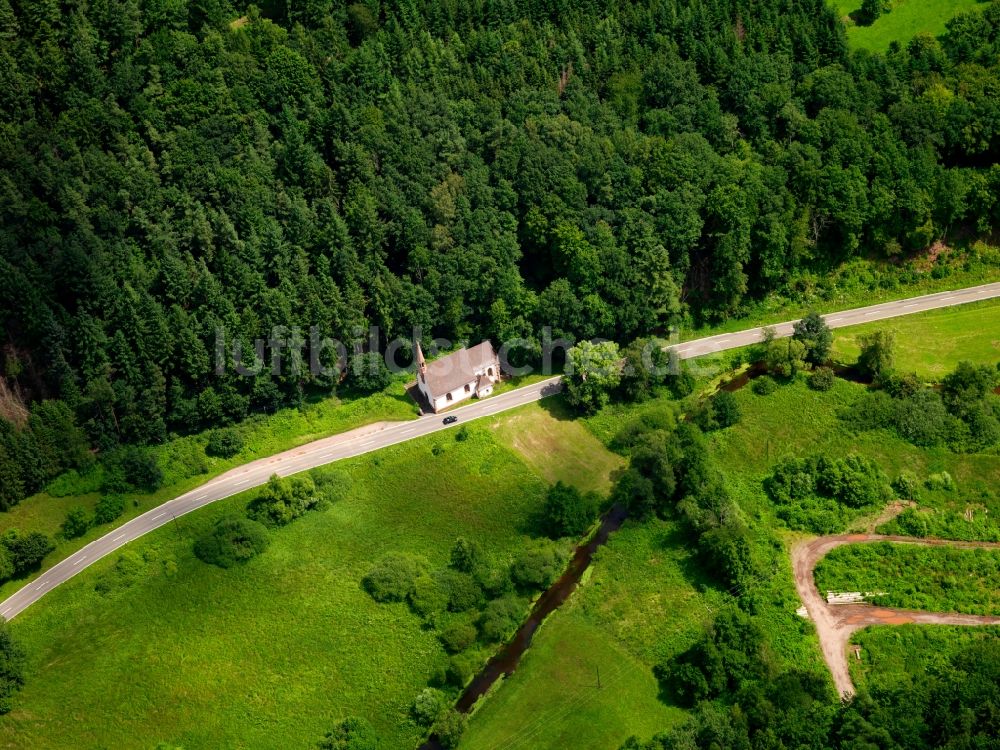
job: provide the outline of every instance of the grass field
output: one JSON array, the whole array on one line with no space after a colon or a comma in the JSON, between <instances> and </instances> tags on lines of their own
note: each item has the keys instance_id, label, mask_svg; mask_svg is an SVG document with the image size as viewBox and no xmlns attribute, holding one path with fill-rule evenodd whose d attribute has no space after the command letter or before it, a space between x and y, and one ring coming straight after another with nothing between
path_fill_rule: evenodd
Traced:
<instances>
[{"instance_id":1,"label":"grass field","mask_svg":"<svg viewBox=\"0 0 1000 750\"><path fill-rule=\"evenodd\" d=\"M692 553L674 524L660 522L646 525L625 524L597 554L586 578L572 598L543 624L518 670L501 684L475 712L461 746L462 750L493 748L551 748L572 747L578 750L604 750L618 746L632 734L647 738L681 720L686 712L662 702L651 668L658 658L681 651L690 646L724 597L714 592L699 592L700 572L691 562ZM601 673L602 688L597 688L597 670Z\"/></svg>"},{"instance_id":2,"label":"grass field","mask_svg":"<svg viewBox=\"0 0 1000 750\"><path fill-rule=\"evenodd\" d=\"M932 625L905 625L886 627L872 627L857 632L851 641L861 646L861 661L850 660L852 678L859 689L905 687L910 685L914 677L946 669L952 657L977 641L1000 638L1000 626L974 627L959 627Z\"/></svg>"},{"instance_id":3,"label":"grass field","mask_svg":"<svg viewBox=\"0 0 1000 750\"><path fill-rule=\"evenodd\" d=\"M900 372L914 372L927 381L936 383L960 361L967 360L982 364L1000 363L1000 299L974 303L836 330L834 342L833 358L850 364L856 360L860 351L860 337L876 330L892 330L896 337L896 369Z\"/></svg>"},{"instance_id":4,"label":"grass field","mask_svg":"<svg viewBox=\"0 0 1000 750\"><path fill-rule=\"evenodd\" d=\"M247 420L239 427L244 437L244 449L230 459L208 457L204 454L209 432L176 438L152 449L164 474L164 484L153 494L128 494L125 513L114 523L93 528L82 537L72 540L55 539L58 547L43 561L43 571L115 527L144 512L203 483L232 467L372 422L413 419L416 415L415 405L405 394L400 381L387 392L348 401L333 397L309 404L300 409L284 409L272 415L258 415ZM91 511L100 497L98 476L95 483L88 476L76 481L58 480L54 486L64 485L69 493L59 498L47 491L29 497L7 512L0 512L0 534L13 528L23 532L39 531L55 537L66 514L70 509L78 507ZM20 579L0 585L0 600L20 588L27 579Z\"/></svg>"},{"instance_id":5,"label":"grass field","mask_svg":"<svg viewBox=\"0 0 1000 750\"><path fill-rule=\"evenodd\" d=\"M918 33L927 33L937 36L945 32L947 21L959 13L982 7L983 3L976 0L892 0L890 12L883 15L870 25L857 25L850 16L861 8L861 0L839 0L835 5L848 27L848 40L851 47L885 52L892 41L897 41L904 45Z\"/></svg>"},{"instance_id":6,"label":"grass field","mask_svg":"<svg viewBox=\"0 0 1000 750\"><path fill-rule=\"evenodd\" d=\"M562 399L550 399L544 402L528 405L496 423L496 435L502 442L514 448L525 462L550 483L561 482L572 484L585 491L593 490L605 494L610 490L612 475L625 464L621 457L606 450L592 433L580 422L573 419L573 415Z\"/></svg>"},{"instance_id":7,"label":"grass field","mask_svg":"<svg viewBox=\"0 0 1000 750\"><path fill-rule=\"evenodd\" d=\"M658 687L650 668L608 637L604 630L580 617L558 612L546 622L515 674L502 684L475 715L460 747L465 750L552 748L567 747L604 749L617 747L630 735L650 736L677 721L685 712L667 706L658 699ZM582 726L589 728L585 736L579 734Z\"/></svg>"},{"instance_id":8,"label":"grass field","mask_svg":"<svg viewBox=\"0 0 1000 750\"><path fill-rule=\"evenodd\" d=\"M651 526L625 525L599 552L581 589L543 625L518 671L494 691L476 711L461 747L465 750L505 747L604 749L615 747L632 733L646 738L680 720L685 713L655 698L652 667L658 660L687 648L726 596L700 580L689 539L682 538L671 523L657 522ZM962 488L1000 482L1000 456L960 456L945 450L922 450L882 431L855 434L837 415L865 393L863 385L839 380L830 392L815 392L801 379L760 397L747 387L735 393L744 416L737 426L710 435L712 449L733 495L752 522L768 528L781 527L760 483L780 458L818 452L839 457L855 452L875 459L891 478L904 469L922 476L947 469ZM769 645L788 664L819 666L821 657L810 625L793 613L798 605L787 564L777 569L773 580L762 585L757 616L767 631ZM673 425L679 404L662 398L631 406L614 405L583 421L609 447L640 423ZM989 336L972 313L948 320L947 329L966 338L940 355L942 368L949 370L961 359L987 357ZM732 357L728 354L714 357L699 382L709 384ZM920 356L906 347L919 340L914 326L912 335L899 335L901 355ZM608 686L596 690L597 668Z\"/></svg>"},{"instance_id":9,"label":"grass field","mask_svg":"<svg viewBox=\"0 0 1000 750\"><path fill-rule=\"evenodd\" d=\"M761 482L780 458L816 453L839 457L854 453L874 459L891 479L905 469L922 480L932 473L948 471L955 480L958 490L954 493L928 492L921 495L931 501L944 501L945 496L957 502L968 493L1000 484L1000 456L984 454L955 454L944 448L918 448L883 430L854 433L837 415L839 410L847 410L864 392L865 386L841 380L828 392L813 392L801 378L766 396L758 396L747 387L736 393L743 416L738 425L712 435L717 457L744 509L768 518L770 502L763 493Z\"/></svg>"},{"instance_id":10,"label":"grass field","mask_svg":"<svg viewBox=\"0 0 1000 750\"><path fill-rule=\"evenodd\" d=\"M164 740L188 749L309 747L340 718L356 713L372 721L386 749L415 747L422 733L406 716L409 703L446 656L435 636L406 605L376 605L358 583L371 564L390 550L423 554L434 566L444 563L454 539L461 535L480 543L486 555L499 565L523 547L548 483L500 439L505 419L524 416L517 410L510 415L469 424L467 440L456 440L452 433L431 436L321 469L337 478L342 497L326 510L311 513L274 533L268 551L241 567L223 571L194 559L190 541L217 518L246 504L251 492L183 517L178 527L164 527L128 547L146 557L141 580L124 590L100 595L94 588L116 565L114 557L95 564L14 620L11 628L31 654L27 682L12 713L0 719L2 744L13 747L151 747ZM576 456L557 452L551 457L565 477L588 476L590 485L601 482L590 460L573 468ZM609 467L614 463L595 439L591 451Z\"/></svg>"},{"instance_id":11,"label":"grass field","mask_svg":"<svg viewBox=\"0 0 1000 750\"><path fill-rule=\"evenodd\" d=\"M817 586L821 592L838 591L885 592L871 601L880 605L937 612L953 612L980 615L1000 615L1000 590L996 587L1000 576L1000 550L924 547L902 544L874 543L845 546L833 550L816 566L815 575Z\"/></svg>"}]
</instances>

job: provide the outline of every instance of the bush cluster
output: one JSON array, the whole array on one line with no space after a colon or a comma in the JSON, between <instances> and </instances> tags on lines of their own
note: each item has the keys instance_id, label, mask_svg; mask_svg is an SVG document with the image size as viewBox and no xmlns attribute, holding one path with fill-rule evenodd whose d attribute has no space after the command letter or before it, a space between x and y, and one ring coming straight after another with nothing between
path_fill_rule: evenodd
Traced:
<instances>
[{"instance_id":1,"label":"bush cluster","mask_svg":"<svg viewBox=\"0 0 1000 750\"><path fill-rule=\"evenodd\" d=\"M194 547L194 554L204 562L226 568L246 562L263 552L269 544L268 530L262 524L240 515L231 515L218 520L209 531L196 540Z\"/></svg>"},{"instance_id":2,"label":"bush cluster","mask_svg":"<svg viewBox=\"0 0 1000 750\"><path fill-rule=\"evenodd\" d=\"M204 451L210 456L225 458L230 458L238 454L243 448L244 444L243 435L237 428L219 428L211 431Z\"/></svg>"},{"instance_id":3,"label":"bush cluster","mask_svg":"<svg viewBox=\"0 0 1000 750\"><path fill-rule=\"evenodd\" d=\"M249 517L270 527L284 526L318 506L320 501L315 482L309 475L299 474L283 478L275 474L248 505L247 512Z\"/></svg>"},{"instance_id":4,"label":"bush cluster","mask_svg":"<svg viewBox=\"0 0 1000 750\"><path fill-rule=\"evenodd\" d=\"M1000 443L1000 400L992 393L999 377L995 368L963 362L942 381L940 391L924 386L913 376L893 376L884 379L884 390L867 393L844 414L845 418L859 429L889 429L913 444L921 447L948 446L954 451L967 452L986 450Z\"/></svg>"},{"instance_id":5,"label":"bush cluster","mask_svg":"<svg viewBox=\"0 0 1000 750\"><path fill-rule=\"evenodd\" d=\"M829 533L842 527L853 511L886 503L896 495L886 476L873 461L853 454L840 460L824 456L812 456L801 458L788 458L778 463L764 482L764 488L772 500L778 505L777 514L789 527L820 533Z\"/></svg>"}]
</instances>

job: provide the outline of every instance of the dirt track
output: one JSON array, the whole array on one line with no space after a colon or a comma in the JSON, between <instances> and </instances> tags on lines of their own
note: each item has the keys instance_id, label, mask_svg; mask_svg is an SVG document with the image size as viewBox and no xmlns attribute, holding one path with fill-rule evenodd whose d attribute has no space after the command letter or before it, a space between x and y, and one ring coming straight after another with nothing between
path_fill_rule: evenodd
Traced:
<instances>
[{"instance_id":1,"label":"dirt track","mask_svg":"<svg viewBox=\"0 0 1000 750\"><path fill-rule=\"evenodd\" d=\"M847 650L850 637L854 632L870 625L921 624L975 625L1000 624L1000 617L987 617L968 615L922 612L864 605L829 605L816 587L813 572L816 565L831 549L848 544L885 541L923 546L947 546L961 548L1000 548L1000 543L935 540L865 533L827 536L797 543L790 552L796 587L800 597L816 628L824 658L830 670L838 693L846 696L853 695L854 687L849 673Z\"/></svg>"}]
</instances>

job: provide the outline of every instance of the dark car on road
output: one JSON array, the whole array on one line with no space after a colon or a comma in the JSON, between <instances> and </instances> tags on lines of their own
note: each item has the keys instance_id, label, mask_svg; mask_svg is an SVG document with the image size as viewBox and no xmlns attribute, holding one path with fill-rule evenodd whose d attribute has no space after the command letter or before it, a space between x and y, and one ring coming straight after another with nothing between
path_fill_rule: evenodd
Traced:
<instances>
[{"instance_id":1,"label":"dark car on road","mask_svg":"<svg viewBox=\"0 0 1000 750\"><path fill-rule=\"evenodd\" d=\"M452 416L448 416L443 419L443 424L447 425L452 424L458 421L458 417L453 415Z\"/></svg>"}]
</instances>

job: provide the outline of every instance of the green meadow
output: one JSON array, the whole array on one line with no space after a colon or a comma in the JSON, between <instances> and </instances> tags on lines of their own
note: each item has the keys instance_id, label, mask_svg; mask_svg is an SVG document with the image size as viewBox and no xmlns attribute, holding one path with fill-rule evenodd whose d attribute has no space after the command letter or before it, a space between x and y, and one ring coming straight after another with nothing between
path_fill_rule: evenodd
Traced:
<instances>
[{"instance_id":1,"label":"green meadow","mask_svg":"<svg viewBox=\"0 0 1000 750\"><path fill-rule=\"evenodd\" d=\"M226 459L206 456L205 450L210 432L175 438L151 449L164 473L164 483L155 493L129 493L124 514L113 523L94 527L79 539L67 540L57 536L65 514L75 507L92 511L100 497L101 471L98 465L88 476L78 477L73 472L56 479L46 491L27 498L7 512L0 513L0 534L14 528L23 533L38 531L51 536L58 546L44 560L41 570L45 570L115 527L183 493L236 466L325 437L378 421L399 421L416 418L416 408L404 391L404 384L400 381L393 384L386 392L348 400L334 396L308 403L300 409L283 409L273 414L253 416L238 427L244 439L243 449L235 456ZM0 600L25 585L27 579L7 581L0 588Z\"/></svg>"},{"instance_id":2,"label":"green meadow","mask_svg":"<svg viewBox=\"0 0 1000 750\"><path fill-rule=\"evenodd\" d=\"M850 659L851 676L859 690L890 689L909 686L913 681L940 670L948 669L951 658L977 643L984 640L1000 638L1000 626L966 627L932 625L871 626L854 634L851 642L861 647L861 659Z\"/></svg>"},{"instance_id":3,"label":"green meadow","mask_svg":"<svg viewBox=\"0 0 1000 750\"><path fill-rule=\"evenodd\" d=\"M835 332L833 358L845 362L855 362L860 351L860 338L876 330L889 330L895 332L896 348L896 369L901 372L914 372L928 382L936 382L953 369L959 361L966 360L978 363L1000 362L1000 299L945 308L841 329Z\"/></svg>"},{"instance_id":4,"label":"green meadow","mask_svg":"<svg viewBox=\"0 0 1000 750\"><path fill-rule=\"evenodd\" d=\"M1000 591L995 584L1000 578L1000 550L927 547L885 542L844 546L833 550L816 566L815 579L820 591L859 591L880 593L871 600L879 605L936 612L951 612L992 616L1000 615Z\"/></svg>"},{"instance_id":5,"label":"green meadow","mask_svg":"<svg viewBox=\"0 0 1000 750\"><path fill-rule=\"evenodd\" d=\"M848 42L854 48L885 52L893 41L904 44L920 32L938 36L946 31L946 22L959 13L976 9L984 5L978 0L892 0L890 12L884 14L869 25L858 25L853 17L861 8L861 0L839 0L835 5L848 27Z\"/></svg>"},{"instance_id":6,"label":"green meadow","mask_svg":"<svg viewBox=\"0 0 1000 750\"><path fill-rule=\"evenodd\" d=\"M625 459L610 449L639 425L671 426L680 404L662 397L634 406L613 405L587 420L573 419L557 398L468 424L463 441L450 431L321 468L338 489L336 502L271 533L271 547L245 565L224 571L196 560L191 542L218 518L245 506L253 492L215 504L128 546L140 570L130 585L116 584L119 555L101 561L51 593L11 624L30 655L28 679L10 714L0 719L0 732L11 747L152 747L162 741L193 748L309 747L342 717L358 714L371 720L385 748L413 748L424 734L407 712L411 701L448 659L434 632L404 604L378 605L361 589L360 579L388 551L413 552L440 566L458 535L476 541L495 565L509 561L531 541L532 526L549 484L559 480L606 494ZM651 667L691 645L730 596L705 578L683 529L672 520L625 524L598 553L578 591L542 625L519 668L477 707L461 747L615 747L633 733L645 738L684 719L685 712L663 700ZM858 453L875 459L890 478L905 468L921 477L947 470L958 489L922 497L930 510L967 501L967 492L1000 484L1000 456L917 448L883 431L854 433L839 416L864 394L865 386L840 380L827 392L812 391L801 377L764 396L744 387L735 394L743 417L737 425L709 435L711 450L747 520L788 539L761 484L780 457L816 452L837 456ZM182 480L190 458L203 449L203 435L166 446L160 459L171 467L173 492L248 458L377 419L404 418L413 413L404 401L390 396L327 412L322 405L262 420L261 432L233 462L209 462L204 472ZM778 659L788 664L821 665L811 625L797 616L790 567L779 563L772 577L761 583L759 617ZM999 306L978 305L920 315L924 329L952 332L961 342L938 353L945 372L961 358L993 362L990 327L980 321ZM924 341L918 324L897 329L898 362L920 359ZM710 386L734 361L731 352L700 368L699 386ZM836 332L838 352L850 361L851 330ZM22 524L36 509L34 498L18 510Z\"/></svg>"},{"instance_id":7,"label":"green meadow","mask_svg":"<svg viewBox=\"0 0 1000 750\"><path fill-rule=\"evenodd\" d=\"M616 747L633 734L645 739L684 719L685 711L662 700L652 669L658 661L687 649L729 596L706 580L680 527L673 522L655 521L641 525L627 522L598 553L577 593L542 625L517 671L503 682L475 709L461 749L573 747L597 750ZM750 521L775 530L788 542L800 537L799 532L783 531L761 483L780 458L815 452L842 457L855 452L875 460L890 478L905 469L922 477L945 470L952 474L959 489L951 493L928 492L925 497L943 503L941 495L962 496L962 489L1000 483L1000 456L955 454L945 449L920 449L882 430L856 433L840 417L865 391L865 386L838 379L830 392L813 391L802 377L767 395L757 395L748 387L735 392L743 416L736 426L709 434L713 453L733 495ZM794 613L800 603L795 594L786 551L772 579L761 584L758 616L778 657L789 664L821 666L820 654L811 625ZM962 359L991 362L992 332L981 324L982 310L1000 310L996 303L955 309L963 313L950 318L941 311L919 316L925 325L955 332L964 342L939 353L940 372L947 372ZM634 406L613 405L582 421L608 446L641 424L670 426L676 418L678 403L660 397ZM920 357L919 323L896 336L902 362ZM700 371L700 384L712 385L735 353L714 356ZM854 328L834 332L839 352L848 352L840 338L854 335Z\"/></svg>"},{"instance_id":8,"label":"green meadow","mask_svg":"<svg viewBox=\"0 0 1000 750\"><path fill-rule=\"evenodd\" d=\"M470 423L462 441L453 430L323 468L338 489L335 503L272 532L270 548L244 565L226 570L203 564L192 555L192 541L216 519L244 507L252 492L215 504L128 546L142 558L141 575L129 586L112 586L118 556L101 561L49 594L10 625L31 655L27 683L10 714L0 718L0 734L11 747L152 747L162 740L188 749L309 747L341 718L356 714L370 719L386 748L413 748L423 733L408 717L409 704L447 657L436 637L405 604L376 604L359 585L371 565L389 551L417 552L435 565L445 564L452 542L461 535L478 543L490 561L503 565L529 542L531 525L549 484L502 439L505 420L526 416L545 424L535 405L507 416ZM572 466L578 455L556 452L550 457L567 479L579 472L587 487L604 483L591 461ZM603 459L608 470L617 463L592 436L572 433L575 423L550 418L549 432L567 425L574 442L590 439L587 455Z\"/></svg>"}]
</instances>

